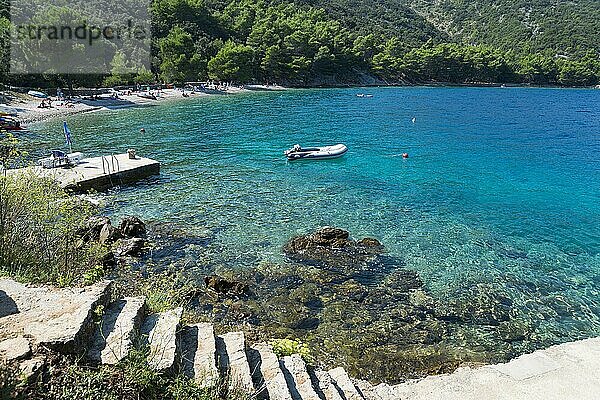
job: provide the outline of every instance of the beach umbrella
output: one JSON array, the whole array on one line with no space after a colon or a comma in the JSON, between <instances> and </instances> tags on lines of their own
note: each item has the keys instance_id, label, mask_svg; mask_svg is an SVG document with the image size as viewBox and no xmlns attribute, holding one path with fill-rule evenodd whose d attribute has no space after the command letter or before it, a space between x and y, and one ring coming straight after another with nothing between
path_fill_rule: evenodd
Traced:
<instances>
[{"instance_id":1,"label":"beach umbrella","mask_svg":"<svg viewBox=\"0 0 600 400\"><path fill-rule=\"evenodd\" d=\"M70 153L72 153L72 143L71 134L66 121L64 121L63 124L63 131L65 136L66 142L67 143L69 147Z\"/></svg>"}]
</instances>

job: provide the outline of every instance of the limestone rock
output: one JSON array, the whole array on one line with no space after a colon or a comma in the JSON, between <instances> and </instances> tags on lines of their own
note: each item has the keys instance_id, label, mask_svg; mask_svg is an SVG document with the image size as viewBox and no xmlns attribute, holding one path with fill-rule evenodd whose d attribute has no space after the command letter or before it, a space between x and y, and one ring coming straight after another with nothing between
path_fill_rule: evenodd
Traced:
<instances>
[{"instance_id":1,"label":"limestone rock","mask_svg":"<svg viewBox=\"0 0 600 400\"><path fill-rule=\"evenodd\" d=\"M115 242L122 237L121 231L114 227L109 223L103 226L100 232L98 240L100 244L110 244Z\"/></svg>"},{"instance_id":2,"label":"limestone rock","mask_svg":"<svg viewBox=\"0 0 600 400\"><path fill-rule=\"evenodd\" d=\"M166 371L171 369L175 365L176 349L177 345L176 336L183 309L179 308L156 314L150 315L144 322L141 328L142 339L149 345L150 351L148 357L148 362L151 367L158 371Z\"/></svg>"},{"instance_id":3,"label":"limestone rock","mask_svg":"<svg viewBox=\"0 0 600 400\"><path fill-rule=\"evenodd\" d=\"M312 263L320 263L332 266L338 266L353 265L366 262L371 261L378 255L383 253L383 246L375 239L366 238L358 242L349 238L349 232L342 229L330 227L323 227L310 234L297 236L291 239L284 247L284 253L291 259L303 262Z\"/></svg>"},{"instance_id":4,"label":"limestone rock","mask_svg":"<svg viewBox=\"0 0 600 400\"><path fill-rule=\"evenodd\" d=\"M360 246L367 248L382 249L383 246L380 241L374 238L363 238L357 242L357 245Z\"/></svg>"},{"instance_id":5,"label":"limestone rock","mask_svg":"<svg viewBox=\"0 0 600 400\"><path fill-rule=\"evenodd\" d=\"M134 238L144 238L146 234L146 227L143 221L137 217L133 216L127 216L122 219L120 223L119 228L123 235Z\"/></svg>"},{"instance_id":6,"label":"limestone rock","mask_svg":"<svg viewBox=\"0 0 600 400\"><path fill-rule=\"evenodd\" d=\"M105 226L111 224L109 217L95 216L87 220L84 227L79 230L79 235L85 242L92 241L98 241L100 237L100 233Z\"/></svg>"},{"instance_id":7,"label":"limestone rock","mask_svg":"<svg viewBox=\"0 0 600 400\"><path fill-rule=\"evenodd\" d=\"M314 232L310 237L313 242L322 246L333 247L344 247L350 243L349 236L349 232L345 230L339 228L331 227L323 227Z\"/></svg>"},{"instance_id":8,"label":"limestone rock","mask_svg":"<svg viewBox=\"0 0 600 400\"><path fill-rule=\"evenodd\" d=\"M132 238L130 239L122 240L118 245L115 251L115 254L120 257L131 256L135 257L140 256L143 251L145 244L145 240L140 238Z\"/></svg>"},{"instance_id":9,"label":"limestone rock","mask_svg":"<svg viewBox=\"0 0 600 400\"><path fill-rule=\"evenodd\" d=\"M30 345L29 340L23 337L17 337L15 338L7 339L0 342L0 360L10 362L10 361L19 360L23 359L27 357L31 354L31 349Z\"/></svg>"},{"instance_id":10,"label":"limestone rock","mask_svg":"<svg viewBox=\"0 0 600 400\"><path fill-rule=\"evenodd\" d=\"M281 363L282 368L292 395L293 400L321 400L312 385L312 382L308 373L304 362L300 356L296 354L284 357Z\"/></svg>"},{"instance_id":11,"label":"limestone rock","mask_svg":"<svg viewBox=\"0 0 600 400\"><path fill-rule=\"evenodd\" d=\"M310 234L297 236L293 238L286 244L285 249L286 253L294 254L298 253L300 254L308 252L316 251L318 247L329 249L343 248L351 244L353 242L349 238L349 232L338 228L330 227L323 227Z\"/></svg>"},{"instance_id":12,"label":"limestone rock","mask_svg":"<svg viewBox=\"0 0 600 400\"><path fill-rule=\"evenodd\" d=\"M117 261L116 259L113 251L107 251L99 260L102 266L106 268L116 266Z\"/></svg>"}]
</instances>

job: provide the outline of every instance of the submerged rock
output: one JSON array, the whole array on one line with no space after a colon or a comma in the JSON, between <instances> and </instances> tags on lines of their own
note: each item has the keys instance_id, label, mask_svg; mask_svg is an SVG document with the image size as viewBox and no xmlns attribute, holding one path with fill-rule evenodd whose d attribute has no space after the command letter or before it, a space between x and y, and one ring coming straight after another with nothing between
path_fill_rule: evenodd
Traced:
<instances>
[{"instance_id":1,"label":"submerged rock","mask_svg":"<svg viewBox=\"0 0 600 400\"><path fill-rule=\"evenodd\" d=\"M491 284L480 283L469 287L464 292L456 294L453 298L444 301L438 301L436 307L436 314L438 319L442 320L467 323L486 326L498 326L503 322L511 320L511 317L514 313L512 299L502 289L498 288Z\"/></svg>"},{"instance_id":2,"label":"submerged rock","mask_svg":"<svg viewBox=\"0 0 600 400\"><path fill-rule=\"evenodd\" d=\"M285 245L283 249L286 256L293 260L311 263L321 263L333 266L362 264L373 260L375 256L383 253L383 247L377 239L369 238L365 238L357 242L350 238L349 232L340 228L328 227L318 228L315 232L305 235L300 235L293 238Z\"/></svg>"},{"instance_id":3,"label":"submerged rock","mask_svg":"<svg viewBox=\"0 0 600 400\"><path fill-rule=\"evenodd\" d=\"M205 283L208 289L210 289L219 294L229 295L234 296L241 296L247 293L249 289L248 285L241 282L233 281L229 281L222 278L216 275L211 275L204 278Z\"/></svg>"}]
</instances>

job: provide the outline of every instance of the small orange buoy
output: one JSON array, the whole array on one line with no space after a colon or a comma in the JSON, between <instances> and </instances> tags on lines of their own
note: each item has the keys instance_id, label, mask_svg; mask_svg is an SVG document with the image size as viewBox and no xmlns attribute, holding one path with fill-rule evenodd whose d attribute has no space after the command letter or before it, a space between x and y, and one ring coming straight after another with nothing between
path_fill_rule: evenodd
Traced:
<instances>
[{"instance_id":1,"label":"small orange buoy","mask_svg":"<svg viewBox=\"0 0 600 400\"><path fill-rule=\"evenodd\" d=\"M409 154L407 153L403 153L402 156L403 159L405 159L409 158Z\"/></svg>"}]
</instances>

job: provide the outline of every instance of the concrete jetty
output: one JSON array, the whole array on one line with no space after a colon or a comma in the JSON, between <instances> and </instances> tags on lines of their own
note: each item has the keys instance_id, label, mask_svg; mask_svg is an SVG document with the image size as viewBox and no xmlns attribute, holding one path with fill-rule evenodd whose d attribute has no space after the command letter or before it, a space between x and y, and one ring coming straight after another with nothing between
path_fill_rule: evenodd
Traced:
<instances>
[{"instance_id":1,"label":"concrete jetty","mask_svg":"<svg viewBox=\"0 0 600 400\"><path fill-rule=\"evenodd\" d=\"M160 173L160 163L154 160L137 156L133 159L129 158L128 154L119 154L82 159L77 166L66 168L58 168L46 169L39 166L8 170L8 174L31 173L43 177L50 178L58 182L60 186L68 190L79 192L86 192L92 190L102 191L112 187L132 183Z\"/></svg>"}]
</instances>

